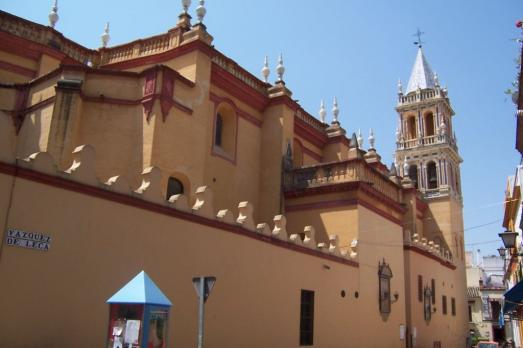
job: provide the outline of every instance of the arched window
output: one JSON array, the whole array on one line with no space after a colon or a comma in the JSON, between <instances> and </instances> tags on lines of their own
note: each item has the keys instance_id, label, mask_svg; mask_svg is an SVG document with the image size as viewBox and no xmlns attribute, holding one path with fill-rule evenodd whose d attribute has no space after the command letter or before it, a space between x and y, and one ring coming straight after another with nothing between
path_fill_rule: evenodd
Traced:
<instances>
[{"instance_id":1,"label":"arched window","mask_svg":"<svg viewBox=\"0 0 523 348\"><path fill-rule=\"evenodd\" d=\"M433 136L435 133L434 120L434 116L432 112L427 112L429 113L425 114L424 122L425 126L425 136Z\"/></svg>"},{"instance_id":2,"label":"arched window","mask_svg":"<svg viewBox=\"0 0 523 348\"><path fill-rule=\"evenodd\" d=\"M392 272L388 264L387 264L384 259L383 263L379 262L379 269L378 273L379 279L379 305L380 313L384 314L388 314L391 312L390 279L393 277Z\"/></svg>"},{"instance_id":3,"label":"arched window","mask_svg":"<svg viewBox=\"0 0 523 348\"><path fill-rule=\"evenodd\" d=\"M237 118L234 106L229 103L223 102L218 107L215 115L214 124L213 153L226 158L230 160L234 160L236 155Z\"/></svg>"},{"instance_id":4,"label":"arched window","mask_svg":"<svg viewBox=\"0 0 523 348\"><path fill-rule=\"evenodd\" d=\"M431 189L436 189L438 186L437 173L436 164L433 162L429 162L427 165L427 172L428 188Z\"/></svg>"},{"instance_id":5,"label":"arched window","mask_svg":"<svg viewBox=\"0 0 523 348\"><path fill-rule=\"evenodd\" d=\"M409 177L412 181L415 188L418 188L418 170L416 165L414 164L409 166L408 175Z\"/></svg>"},{"instance_id":6,"label":"arched window","mask_svg":"<svg viewBox=\"0 0 523 348\"><path fill-rule=\"evenodd\" d=\"M184 187L181 181L173 177L169 177L167 185L167 191L166 198L168 201L171 196L184 193Z\"/></svg>"},{"instance_id":7,"label":"arched window","mask_svg":"<svg viewBox=\"0 0 523 348\"><path fill-rule=\"evenodd\" d=\"M415 116L410 116L407 120L408 138L409 139L415 139L417 138L416 121Z\"/></svg>"},{"instance_id":8,"label":"arched window","mask_svg":"<svg viewBox=\"0 0 523 348\"><path fill-rule=\"evenodd\" d=\"M217 146L221 146L222 144L222 134L223 120L221 114L218 113L216 117L215 129L214 144Z\"/></svg>"}]
</instances>

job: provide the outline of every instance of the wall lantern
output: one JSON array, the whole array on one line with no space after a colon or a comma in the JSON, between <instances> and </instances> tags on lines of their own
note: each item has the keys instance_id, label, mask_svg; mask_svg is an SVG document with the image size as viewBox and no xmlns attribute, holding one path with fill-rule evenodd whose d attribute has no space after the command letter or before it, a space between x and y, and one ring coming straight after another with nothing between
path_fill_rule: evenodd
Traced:
<instances>
[{"instance_id":1,"label":"wall lantern","mask_svg":"<svg viewBox=\"0 0 523 348\"><path fill-rule=\"evenodd\" d=\"M506 249L502 247L501 247L497 249L499 254L501 258L505 258L506 254Z\"/></svg>"},{"instance_id":2,"label":"wall lantern","mask_svg":"<svg viewBox=\"0 0 523 348\"><path fill-rule=\"evenodd\" d=\"M518 235L518 233L516 232L512 232L508 230L504 231L506 232L500 233L498 234L501 238L506 249L510 249L515 247L516 245L516 238Z\"/></svg>"}]
</instances>

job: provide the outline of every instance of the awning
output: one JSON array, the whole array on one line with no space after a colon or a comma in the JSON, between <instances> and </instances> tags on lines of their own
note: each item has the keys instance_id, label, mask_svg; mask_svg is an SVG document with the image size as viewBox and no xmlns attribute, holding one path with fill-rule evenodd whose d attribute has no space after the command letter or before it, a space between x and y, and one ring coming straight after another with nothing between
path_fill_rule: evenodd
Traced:
<instances>
[{"instance_id":1,"label":"awning","mask_svg":"<svg viewBox=\"0 0 523 348\"><path fill-rule=\"evenodd\" d=\"M515 309L517 305L522 304L523 304L523 281L521 281L518 283L509 290L504 294L505 300L505 302L503 310L504 313L507 313Z\"/></svg>"}]
</instances>

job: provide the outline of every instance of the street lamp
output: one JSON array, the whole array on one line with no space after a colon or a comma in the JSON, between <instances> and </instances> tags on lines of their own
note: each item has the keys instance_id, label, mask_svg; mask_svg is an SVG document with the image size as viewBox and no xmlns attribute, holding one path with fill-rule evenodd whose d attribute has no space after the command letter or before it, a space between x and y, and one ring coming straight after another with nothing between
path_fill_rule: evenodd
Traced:
<instances>
[{"instance_id":1,"label":"street lamp","mask_svg":"<svg viewBox=\"0 0 523 348\"><path fill-rule=\"evenodd\" d=\"M504 259L506 255L506 249L502 247L501 247L497 249L500 256L500 257Z\"/></svg>"},{"instance_id":2,"label":"street lamp","mask_svg":"<svg viewBox=\"0 0 523 348\"><path fill-rule=\"evenodd\" d=\"M506 232L500 233L498 234L501 238L506 249L510 249L515 248L516 244L516 238L519 234L516 232L512 232L508 230L504 231Z\"/></svg>"}]
</instances>

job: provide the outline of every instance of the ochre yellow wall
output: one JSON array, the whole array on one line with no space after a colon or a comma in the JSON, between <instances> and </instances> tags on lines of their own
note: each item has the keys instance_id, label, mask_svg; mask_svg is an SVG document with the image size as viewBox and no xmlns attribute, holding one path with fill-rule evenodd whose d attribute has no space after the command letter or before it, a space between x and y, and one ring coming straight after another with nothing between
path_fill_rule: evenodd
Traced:
<instances>
[{"instance_id":1,"label":"ochre yellow wall","mask_svg":"<svg viewBox=\"0 0 523 348\"><path fill-rule=\"evenodd\" d=\"M434 341L441 341L443 347L464 347L467 333L468 313L467 301L465 297L466 289L463 285L464 279L463 270L459 268L453 272L436 261L409 250L405 255L405 261L407 265L410 299L407 305L407 310L411 319L411 328L417 328L417 347L432 347ZM429 322L425 322L423 303L418 301L418 274L423 276L423 287L431 285L431 278L436 281L436 290L435 305L436 311ZM443 316L442 309L442 295L447 295L447 314ZM452 296L456 299L456 315L452 316L451 303Z\"/></svg>"},{"instance_id":2,"label":"ochre yellow wall","mask_svg":"<svg viewBox=\"0 0 523 348\"><path fill-rule=\"evenodd\" d=\"M357 268L275 246L232 233L73 192L19 179L16 183L8 227L48 234L53 238L50 250L46 252L10 247L4 247L0 269L0 281L4 284L2 291L9 294L0 298L1 311L0 345L12 347L37 346L45 340L47 346L74 345L78 347L104 346L106 337L108 318L108 306L105 301L143 268L173 303L169 333L171 344L178 346L195 346L197 322L197 302L190 278L201 274L217 276L218 281L206 306L206 343L210 346L262 347L273 346L298 347L300 289L315 290L315 345L321 347L337 346L348 341L364 347L401 347L399 340L383 335L361 337L361 342L354 339L363 328L358 324L361 319L353 309L377 307L366 302L364 294L372 289L357 287ZM20 336L17 328L22 321L32 329L32 334ZM0 174L1 185L8 184L9 178ZM72 317L80 317L87 325L79 325ZM5 206L7 198L3 195L0 204ZM28 210L33 212L31 220L26 218ZM360 297L356 299L353 292L359 289ZM346 290L347 297L340 297L341 290ZM367 277L375 278L375 271Z\"/></svg>"},{"instance_id":3,"label":"ochre yellow wall","mask_svg":"<svg viewBox=\"0 0 523 348\"><path fill-rule=\"evenodd\" d=\"M390 343L385 344L384 347L405 347L405 341L400 340L399 328L406 323L405 310L405 303L406 299L405 290L402 227L398 224L394 223L359 205L357 210L358 234L358 260L360 267L359 279L361 291L361 304L368 307L361 307L356 313L363 313L357 317L362 330L358 331L360 339L364 341L366 336L379 336L370 332L373 332L390 338ZM379 296L378 277L378 271L379 263L385 261L391 269L393 274L390 290L392 295L398 292L398 301L391 304L391 313L383 318L379 311L379 304L377 300Z\"/></svg>"},{"instance_id":4,"label":"ochre yellow wall","mask_svg":"<svg viewBox=\"0 0 523 348\"><path fill-rule=\"evenodd\" d=\"M39 109L38 109L33 112L26 114L24 122L17 137L16 154L17 158L24 158L36 152L46 151L47 147L50 127L55 104L51 104Z\"/></svg>"},{"instance_id":5,"label":"ochre yellow wall","mask_svg":"<svg viewBox=\"0 0 523 348\"><path fill-rule=\"evenodd\" d=\"M40 58L40 60L38 70L38 76L41 76L46 74L58 68L59 67L61 62L57 59L50 56L46 54L42 54Z\"/></svg>"}]
</instances>

